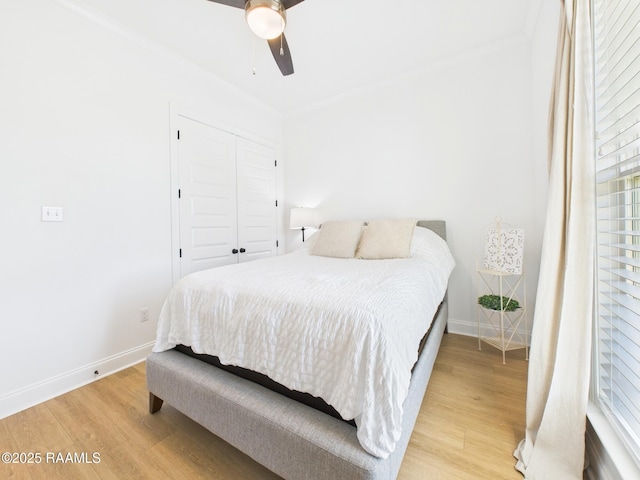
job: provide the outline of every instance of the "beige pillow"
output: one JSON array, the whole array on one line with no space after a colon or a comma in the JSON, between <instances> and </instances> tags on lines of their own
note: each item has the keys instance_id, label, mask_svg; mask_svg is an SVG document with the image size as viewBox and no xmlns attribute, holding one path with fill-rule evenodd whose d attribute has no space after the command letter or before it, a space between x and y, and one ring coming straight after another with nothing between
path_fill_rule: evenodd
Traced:
<instances>
[{"instance_id":1,"label":"beige pillow","mask_svg":"<svg viewBox=\"0 0 640 480\"><path fill-rule=\"evenodd\" d=\"M363 221L329 221L323 223L320 229L315 236L316 238L314 244L309 252L313 255L342 258L354 258L356 249L361 236Z\"/></svg>"},{"instance_id":2,"label":"beige pillow","mask_svg":"<svg viewBox=\"0 0 640 480\"><path fill-rule=\"evenodd\" d=\"M357 258L368 259L406 258L410 256L410 252L414 229L416 224L416 219L395 219L393 220L376 220L370 221L362 234L356 255Z\"/></svg>"}]
</instances>

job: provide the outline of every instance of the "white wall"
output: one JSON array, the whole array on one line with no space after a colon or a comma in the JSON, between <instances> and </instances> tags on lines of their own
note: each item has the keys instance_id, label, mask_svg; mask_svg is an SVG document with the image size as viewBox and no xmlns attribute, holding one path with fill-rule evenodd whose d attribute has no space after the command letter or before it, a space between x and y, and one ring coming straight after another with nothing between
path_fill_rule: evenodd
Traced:
<instances>
[{"instance_id":1,"label":"white wall","mask_svg":"<svg viewBox=\"0 0 640 480\"><path fill-rule=\"evenodd\" d=\"M281 116L200 70L155 48L134 35L80 13L76 1L6 0L0 3L0 187L0 339L0 418L93 378L95 368L104 373L143 358L155 337L157 317L163 300L171 285L170 150L170 108L204 113L211 121L282 145ZM63 223L43 223L40 219L40 206L63 206ZM143 324L139 320L140 308L149 307L151 320Z\"/></svg>"},{"instance_id":2,"label":"white wall","mask_svg":"<svg viewBox=\"0 0 640 480\"><path fill-rule=\"evenodd\" d=\"M323 219L363 219L412 216L423 219L441 218L447 221L448 237L457 265L450 283L450 327L453 332L477 334L475 262L483 247L482 231L497 215L526 231L526 259L528 294L531 305L535 297L542 230L541 211L538 206L546 188L540 178L540 162L546 168L546 160L538 158L540 149L534 143L542 141L535 133L541 129L533 123L540 120L534 113L533 81L538 81L538 72L533 72L531 42L524 36L446 63L427 72L346 96L326 105L285 118L284 133L287 168L285 172L286 208L297 206L320 207ZM288 234L288 250L297 246L299 233Z\"/></svg>"},{"instance_id":3,"label":"white wall","mask_svg":"<svg viewBox=\"0 0 640 480\"><path fill-rule=\"evenodd\" d=\"M539 222L538 229L543 232L546 217L548 173L548 123L556 53L558 22L560 11L560 3L556 0L539 0L540 7L537 18L536 27L532 33L532 63L533 67L532 76L533 128L535 168L535 174L532 180L535 184L536 198L535 202L536 216Z\"/></svg>"}]
</instances>

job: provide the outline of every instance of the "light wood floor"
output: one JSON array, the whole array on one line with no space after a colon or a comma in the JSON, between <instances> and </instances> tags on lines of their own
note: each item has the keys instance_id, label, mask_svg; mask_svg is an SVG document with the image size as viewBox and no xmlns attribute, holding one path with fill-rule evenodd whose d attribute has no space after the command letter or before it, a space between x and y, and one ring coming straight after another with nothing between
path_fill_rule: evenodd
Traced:
<instances>
[{"instance_id":1,"label":"light wood floor","mask_svg":"<svg viewBox=\"0 0 640 480\"><path fill-rule=\"evenodd\" d=\"M0 421L0 452L38 452L43 456L40 464L0 464L0 477L32 480L47 479L218 479L247 480L278 479L276 476L166 404L155 416L148 414L144 364L140 364ZM517 480L523 478L514 468L513 450L524 435L524 417L527 363L524 359L524 351L509 352L506 365L502 364L500 352L486 345L479 352L476 339L450 334L445 336L413 435L398 477L402 480L463 479ZM53 463L46 453L57 454L53 460L65 459L68 452L83 463Z\"/></svg>"}]
</instances>

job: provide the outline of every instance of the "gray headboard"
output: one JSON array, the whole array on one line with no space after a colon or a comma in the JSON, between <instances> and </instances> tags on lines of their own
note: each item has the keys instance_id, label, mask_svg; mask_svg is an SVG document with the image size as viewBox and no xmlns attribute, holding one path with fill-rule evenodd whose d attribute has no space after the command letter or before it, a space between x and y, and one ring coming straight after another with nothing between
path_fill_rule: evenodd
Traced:
<instances>
[{"instance_id":1,"label":"gray headboard","mask_svg":"<svg viewBox=\"0 0 640 480\"><path fill-rule=\"evenodd\" d=\"M438 234L442 238L446 241L446 222L443 220L421 220L417 222L418 226L426 228L431 230Z\"/></svg>"}]
</instances>

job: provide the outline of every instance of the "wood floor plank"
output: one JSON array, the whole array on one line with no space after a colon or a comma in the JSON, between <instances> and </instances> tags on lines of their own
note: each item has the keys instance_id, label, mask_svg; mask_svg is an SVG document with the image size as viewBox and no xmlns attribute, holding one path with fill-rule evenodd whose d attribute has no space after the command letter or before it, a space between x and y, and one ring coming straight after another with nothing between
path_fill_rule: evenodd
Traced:
<instances>
[{"instance_id":1,"label":"wood floor plank","mask_svg":"<svg viewBox=\"0 0 640 480\"><path fill-rule=\"evenodd\" d=\"M190 420L182 424L183 428L177 429L173 434L160 444L153 447L164 455L172 458L174 462L179 462L185 465L189 474L188 478L198 478L214 480L224 480L228 478L247 479L276 480L280 478L221 439L213 435L200 425ZM185 464L184 458L190 459Z\"/></svg>"},{"instance_id":2,"label":"wood floor plank","mask_svg":"<svg viewBox=\"0 0 640 480\"><path fill-rule=\"evenodd\" d=\"M46 402L45 402L11 416L6 419L9 429L17 447L22 452L39 452L56 451L71 446L72 440L68 435L63 427L49 409Z\"/></svg>"},{"instance_id":3,"label":"wood floor plank","mask_svg":"<svg viewBox=\"0 0 640 480\"><path fill-rule=\"evenodd\" d=\"M1 454L11 454L20 452L20 448L13 438L11 431L17 423L17 414L4 421L0 421L0 446ZM15 464L11 456L8 461L3 461L0 465L0 478L4 479L19 480L32 480L29 470L31 470L20 463L18 458Z\"/></svg>"},{"instance_id":4,"label":"wood floor plank","mask_svg":"<svg viewBox=\"0 0 640 480\"><path fill-rule=\"evenodd\" d=\"M48 408L64 427L67 433L77 447L84 451L98 452L105 451L115 448L124 442L126 438L111 421L105 421L104 409L98 405L93 395L94 389L90 388L83 388L77 391L66 394L47 402ZM83 419L79 423L77 419Z\"/></svg>"},{"instance_id":5,"label":"wood floor plank","mask_svg":"<svg viewBox=\"0 0 640 480\"><path fill-rule=\"evenodd\" d=\"M149 415L144 364L139 364L0 421L0 449L4 451L99 453L99 463L42 463L38 465L0 465L0 478L27 480L41 479L153 479L274 480L278 477L170 406L165 404L157 414ZM523 478L514 468L513 450L524 435L526 378L528 364L524 358L524 351L508 352L506 364L502 364L502 353L486 345L478 351L477 339L450 334L444 337L433 372L398 478L402 480L515 480Z\"/></svg>"}]
</instances>

